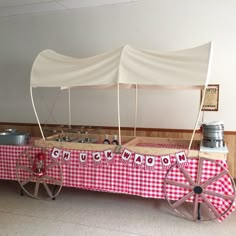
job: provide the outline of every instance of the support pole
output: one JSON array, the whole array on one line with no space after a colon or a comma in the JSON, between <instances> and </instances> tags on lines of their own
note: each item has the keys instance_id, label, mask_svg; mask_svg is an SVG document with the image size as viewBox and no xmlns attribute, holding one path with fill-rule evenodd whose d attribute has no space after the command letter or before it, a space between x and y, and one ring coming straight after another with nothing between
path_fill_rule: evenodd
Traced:
<instances>
[{"instance_id":1,"label":"support pole","mask_svg":"<svg viewBox=\"0 0 236 236\"><path fill-rule=\"evenodd\" d=\"M71 128L71 97L70 88L68 88L68 96L69 110L69 128Z\"/></svg>"},{"instance_id":2,"label":"support pole","mask_svg":"<svg viewBox=\"0 0 236 236\"><path fill-rule=\"evenodd\" d=\"M134 125L134 137L136 137L136 133L137 123L137 117L138 103L138 86L136 83L135 92L135 110Z\"/></svg>"},{"instance_id":3,"label":"support pole","mask_svg":"<svg viewBox=\"0 0 236 236\"><path fill-rule=\"evenodd\" d=\"M202 100L200 106L199 111L195 125L192 135L189 145L188 150L188 152L187 157L191 148L192 144L195 134L200 118L202 108L204 103L206 91L208 84L208 83L210 76L212 60L212 43L210 46L209 59L208 64L208 68L206 78L206 80L203 92Z\"/></svg>"},{"instance_id":4,"label":"support pole","mask_svg":"<svg viewBox=\"0 0 236 236\"><path fill-rule=\"evenodd\" d=\"M45 137L41 126L37 112L35 106L32 92L32 88L30 85L30 90L31 100L33 108L36 118L40 131L43 139L45 142Z\"/></svg>"},{"instance_id":5,"label":"support pole","mask_svg":"<svg viewBox=\"0 0 236 236\"><path fill-rule=\"evenodd\" d=\"M119 141L119 145L122 145L121 140L121 129L120 124L121 126L120 117L120 87L118 82L117 84L117 102L118 116L118 131Z\"/></svg>"}]
</instances>

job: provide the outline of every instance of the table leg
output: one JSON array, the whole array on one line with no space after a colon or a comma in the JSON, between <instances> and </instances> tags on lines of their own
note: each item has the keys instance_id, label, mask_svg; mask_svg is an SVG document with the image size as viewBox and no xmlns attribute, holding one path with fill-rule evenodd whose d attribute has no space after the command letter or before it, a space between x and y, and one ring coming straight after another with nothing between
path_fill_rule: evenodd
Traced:
<instances>
[{"instance_id":1,"label":"table leg","mask_svg":"<svg viewBox=\"0 0 236 236\"><path fill-rule=\"evenodd\" d=\"M20 196L24 196L24 192L22 188L20 190Z\"/></svg>"},{"instance_id":2,"label":"table leg","mask_svg":"<svg viewBox=\"0 0 236 236\"><path fill-rule=\"evenodd\" d=\"M54 185L53 191L53 195L54 197L56 192L57 186L57 185ZM53 197L52 200L55 200L57 198Z\"/></svg>"},{"instance_id":3,"label":"table leg","mask_svg":"<svg viewBox=\"0 0 236 236\"><path fill-rule=\"evenodd\" d=\"M198 206L198 220L202 219L201 218L200 211L201 203L199 201Z\"/></svg>"}]
</instances>

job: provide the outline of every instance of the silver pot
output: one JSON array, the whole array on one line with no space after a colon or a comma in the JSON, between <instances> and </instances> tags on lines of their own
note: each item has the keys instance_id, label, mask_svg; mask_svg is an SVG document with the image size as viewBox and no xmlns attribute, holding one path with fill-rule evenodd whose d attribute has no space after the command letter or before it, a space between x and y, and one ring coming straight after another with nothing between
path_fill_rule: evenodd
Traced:
<instances>
[{"instance_id":1,"label":"silver pot","mask_svg":"<svg viewBox=\"0 0 236 236\"><path fill-rule=\"evenodd\" d=\"M224 126L222 122L211 122L202 125L203 131L203 146L213 148L225 147L224 136Z\"/></svg>"}]
</instances>

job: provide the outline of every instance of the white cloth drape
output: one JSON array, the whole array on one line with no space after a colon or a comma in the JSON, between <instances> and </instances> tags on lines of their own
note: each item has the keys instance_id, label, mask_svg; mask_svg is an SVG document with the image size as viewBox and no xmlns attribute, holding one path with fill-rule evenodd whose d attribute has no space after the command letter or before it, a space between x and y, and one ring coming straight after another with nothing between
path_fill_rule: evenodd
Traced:
<instances>
[{"instance_id":1,"label":"white cloth drape","mask_svg":"<svg viewBox=\"0 0 236 236\"><path fill-rule=\"evenodd\" d=\"M208 43L201 46L184 50L169 52L155 52L136 49L128 45L114 51L91 57L78 59L62 55L50 50L44 50L38 55L33 65L31 75L31 87L59 87L64 88L80 86L97 86L99 87L114 86L118 84L131 85L137 85L141 88L151 86L181 87L204 86L206 82L211 43Z\"/></svg>"}]
</instances>

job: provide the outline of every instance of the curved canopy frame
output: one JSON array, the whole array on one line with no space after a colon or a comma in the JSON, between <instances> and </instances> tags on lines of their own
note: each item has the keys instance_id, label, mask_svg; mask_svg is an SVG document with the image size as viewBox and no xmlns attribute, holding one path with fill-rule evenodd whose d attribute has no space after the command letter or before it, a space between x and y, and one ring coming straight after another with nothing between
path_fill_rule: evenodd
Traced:
<instances>
[{"instance_id":1,"label":"curved canopy frame","mask_svg":"<svg viewBox=\"0 0 236 236\"><path fill-rule=\"evenodd\" d=\"M45 139L35 107L33 97L32 88L37 87L59 87L62 89L68 89L70 95L70 88L77 87L84 87L107 88L117 86L118 117L119 140L121 144L120 125L120 116L119 93L120 87L133 87L138 88L192 89L204 89L202 102L201 103L189 147L190 150L192 142L200 117L206 90L209 80L210 69L212 50L212 43L210 42L203 45L189 49L167 52L157 52L144 50L135 48L128 45L109 52L86 58L75 58L62 55L50 50L43 50L36 58L32 67L30 85L30 90L33 107L40 129L43 139ZM137 90L136 92L136 107L137 105ZM70 104L70 96L69 97L69 106ZM71 117L69 114L70 120L71 124ZM135 113L138 113L136 108Z\"/></svg>"}]
</instances>

